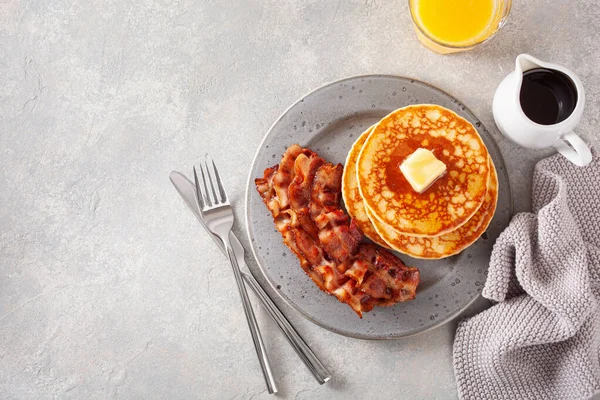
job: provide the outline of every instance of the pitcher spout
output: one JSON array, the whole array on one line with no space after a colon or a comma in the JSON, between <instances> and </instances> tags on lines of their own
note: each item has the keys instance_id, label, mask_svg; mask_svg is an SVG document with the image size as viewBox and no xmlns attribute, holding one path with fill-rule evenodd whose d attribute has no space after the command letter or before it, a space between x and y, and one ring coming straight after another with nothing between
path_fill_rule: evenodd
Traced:
<instances>
[{"instance_id":1,"label":"pitcher spout","mask_svg":"<svg viewBox=\"0 0 600 400\"><path fill-rule=\"evenodd\" d=\"M520 54L516 59L516 73L520 75L529 70L537 68L544 68L546 67L544 62L528 54Z\"/></svg>"}]
</instances>

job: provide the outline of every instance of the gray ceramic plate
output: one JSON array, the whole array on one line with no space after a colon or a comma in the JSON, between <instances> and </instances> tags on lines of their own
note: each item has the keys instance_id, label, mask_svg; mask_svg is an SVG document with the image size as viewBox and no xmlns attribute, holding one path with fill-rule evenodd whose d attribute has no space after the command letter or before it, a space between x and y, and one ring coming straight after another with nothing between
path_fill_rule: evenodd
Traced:
<instances>
[{"instance_id":1,"label":"gray ceramic plate","mask_svg":"<svg viewBox=\"0 0 600 400\"><path fill-rule=\"evenodd\" d=\"M393 76L372 75L349 78L323 86L296 102L276 121L260 144L250 171L246 199L246 222L253 253L266 279L283 299L316 324L342 335L367 339L384 339L405 337L431 329L451 320L472 303L480 293L486 277L490 254L496 238L507 225L512 214L512 199L506 168L496 143L483 125L465 106L448 94L426 83L406 78ZM295 143L308 147L330 162L343 163L352 144L361 133L391 111L404 106L419 103L434 103L453 110L474 124L483 138L498 170L499 180L499 196L496 214L488 229L476 243L458 255L441 260L420 260L397 254L406 264L418 267L421 272L421 280L415 300L384 308L377 308L360 318L345 304L319 290L302 270L296 257L288 250L274 226L272 218L255 189L254 178L262 177L264 168L278 164L285 149Z\"/></svg>"}]
</instances>

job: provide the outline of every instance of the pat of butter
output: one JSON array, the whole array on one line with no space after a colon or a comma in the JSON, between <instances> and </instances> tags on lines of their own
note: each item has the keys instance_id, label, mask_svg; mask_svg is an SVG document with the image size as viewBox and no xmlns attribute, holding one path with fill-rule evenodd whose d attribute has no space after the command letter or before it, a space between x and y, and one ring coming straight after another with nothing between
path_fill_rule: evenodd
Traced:
<instances>
[{"instance_id":1,"label":"pat of butter","mask_svg":"<svg viewBox=\"0 0 600 400\"><path fill-rule=\"evenodd\" d=\"M416 192L423 193L434 182L444 174L446 170L446 166L442 161L438 160L432 152L423 148L419 148L409 156L405 160L400 166L400 170Z\"/></svg>"}]
</instances>

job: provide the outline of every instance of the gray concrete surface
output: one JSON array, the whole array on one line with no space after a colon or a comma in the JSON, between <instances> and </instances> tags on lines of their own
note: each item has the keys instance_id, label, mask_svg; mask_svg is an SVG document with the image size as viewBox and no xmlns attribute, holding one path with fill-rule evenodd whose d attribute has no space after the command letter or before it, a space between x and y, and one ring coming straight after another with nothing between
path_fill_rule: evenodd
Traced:
<instances>
[{"instance_id":1,"label":"gray concrete surface","mask_svg":"<svg viewBox=\"0 0 600 400\"><path fill-rule=\"evenodd\" d=\"M293 101L318 85L350 75L376 73L407 75L430 82L460 98L494 133L509 166L517 211L528 210L530 203L530 180L534 162L550 152L521 150L500 136L494 128L490 109L494 88L512 68L515 56L524 52L574 68L587 90L587 110L578 131L589 141L597 141L600 104L600 12L594 0L515 0L509 23L492 42L471 52L443 57L422 49L414 37L405 0L286 0L64 1L8 0L0 3L0 372L0 397L7 399L84 398L245 399L268 398L228 265L169 184L168 174L173 168L189 172L191 164L206 151L219 160L240 221L246 173L260 139L277 116ZM280 398L406 398L451 399L457 397L450 355L455 323L403 341L371 342L345 338L318 328L282 303L282 308L335 375L325 386L318 386L261 309L256 309L280 387ZM234 227L247 246L241 223ZM482 300L468 314L487 306Z\"/></svg>"}]
</instances>

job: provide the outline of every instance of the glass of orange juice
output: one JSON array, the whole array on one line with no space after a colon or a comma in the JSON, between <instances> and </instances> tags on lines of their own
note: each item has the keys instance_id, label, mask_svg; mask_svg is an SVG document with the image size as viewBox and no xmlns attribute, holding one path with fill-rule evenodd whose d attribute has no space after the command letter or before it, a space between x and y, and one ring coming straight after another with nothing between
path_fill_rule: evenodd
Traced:
<instances>
[{"instance_id":1,"label":"glass of orange juice","mask_svg":"<svg viewBox=\"0 0 600 400\"><path fill-rule=\"evenodd\" d=\"M468 50L492 38L505 23L511 8L512 0L409 0L409 5L413 21L418 38L424 46L438 53L445 54Z\"/></svg>"}]
</instances>

